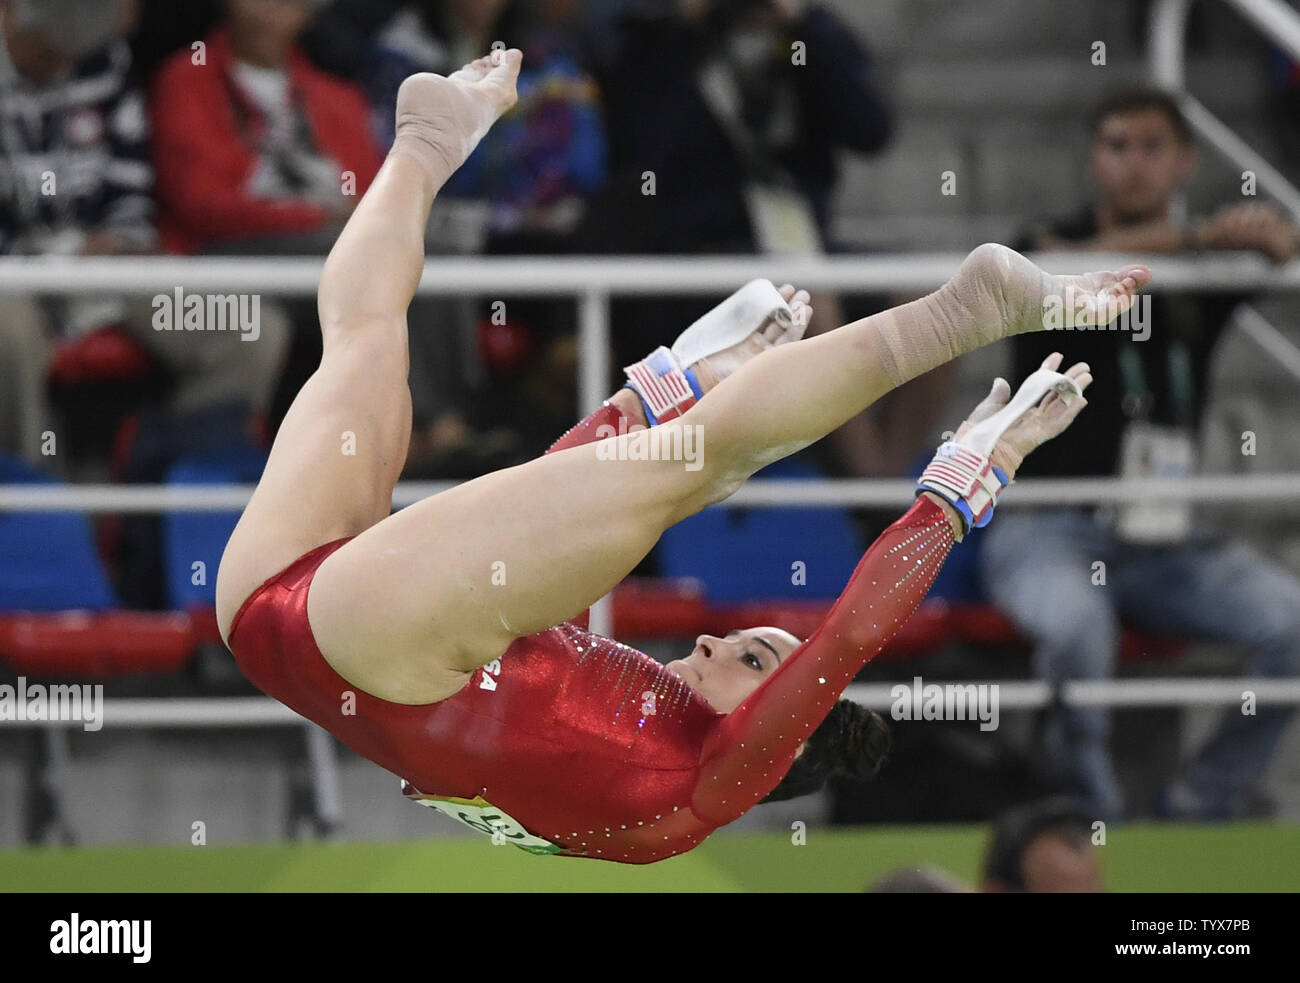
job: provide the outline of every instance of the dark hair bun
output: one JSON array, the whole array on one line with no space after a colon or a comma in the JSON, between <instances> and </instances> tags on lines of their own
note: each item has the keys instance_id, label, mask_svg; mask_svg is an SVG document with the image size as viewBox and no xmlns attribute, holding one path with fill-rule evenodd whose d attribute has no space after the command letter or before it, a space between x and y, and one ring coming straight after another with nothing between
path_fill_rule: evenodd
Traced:
<instances>
[{"instance_id":1,"label":"dark hair bun","mask_svg":"<svg viewBox=\"0 0 1300 983\"><path fill-rule=\"evenodd\" d=\"M878 773L890 749L891 737L888 725L881 715L849 700L839 700L837 706L840 723L840 733L836 742L842 752L835 772L857 779L869 779Z\"/></svg>"},{"instance_id":2,"label":"dark hair bun","mask_svg":"<svg viewBox=\"0 0 1300 983\"><path fill-rule=\"evenodd\" d=\"M859 780L870 779L878 772L890 748L890 730L882 716L850 700L839 699L805 744L804 748L781 781L762 801L767 802L782 801L819 791L832 776L840 775Z\"/></svg>"}]
</instances>

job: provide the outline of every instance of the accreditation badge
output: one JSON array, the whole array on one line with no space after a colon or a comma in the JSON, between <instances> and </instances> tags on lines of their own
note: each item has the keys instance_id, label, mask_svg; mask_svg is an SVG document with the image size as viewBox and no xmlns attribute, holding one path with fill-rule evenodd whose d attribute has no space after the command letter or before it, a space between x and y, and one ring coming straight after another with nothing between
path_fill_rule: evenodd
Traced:
<instances>
[{"instance_id":1,"label":"accreditation badge","mask_svg":"<svg viewBox=\"0 0 1300 983\"><path fill-rule=\"evenodd\" d=\"M1122 436L1120 457L1121 477L1178 480L1190 477L1195 468L1196 448L1190 432L1185 428L1132 420ZM1124 541L1146 544L1172 544L1185 541L1193 528L1192 503L1164 500L1134 502L1118 506L1116 533Z\"/></svg>"},{"instance_id":2,"label":"accreditation badge","mask_svg":"<svg viewBox=\"0 0 1300 983\"><path fill-rule=\"evenodd\" d=\"M823 250L820 235L807 201L795 191L778 185L750 183L744 191L749 215L757 243L761 252L771 254L798 255L821 254Z\"/></svg>"}]
</instances>

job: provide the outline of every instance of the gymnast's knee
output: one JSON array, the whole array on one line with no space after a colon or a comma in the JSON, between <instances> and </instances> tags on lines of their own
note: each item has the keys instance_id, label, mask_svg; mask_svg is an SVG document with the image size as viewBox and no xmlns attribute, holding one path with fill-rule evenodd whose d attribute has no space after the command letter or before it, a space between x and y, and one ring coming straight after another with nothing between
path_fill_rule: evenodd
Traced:
<instances>
[{"instance_id":1,"label":"gymnast's knee","mask_svg":"<svg viewBox=\"0 0 1300 983\"><path fill-rule=\"evenodd\" d=\"M664 461L659 465L668 470L666 477L671 492L666 499L669 515L666 525L671 525L729 497L744 483L750 473L736 467L722 456L705 453L689 467L684 461Z\"/></svg>"}]
</instances>

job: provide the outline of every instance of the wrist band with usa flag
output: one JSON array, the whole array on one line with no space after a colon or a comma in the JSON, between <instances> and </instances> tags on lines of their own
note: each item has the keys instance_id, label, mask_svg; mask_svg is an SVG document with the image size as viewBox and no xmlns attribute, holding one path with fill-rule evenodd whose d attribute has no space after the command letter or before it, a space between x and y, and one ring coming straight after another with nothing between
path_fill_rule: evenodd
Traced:
<instances>
[{"instance_id":1,"label":"wrist band with usa flag","mask_svg":"<svg viewBox=\"0 0 1300 983\"><path fill-rule=\"evenodd\" d=\"M950 440L940 446L935 456L922 473L917 483L916 492L929 491L949 502L962 516L965 534L973 528L982 528L991 520L996 502L1001 492L1010 482L1005 472L993 465L989 459Z\"/></svg>"},{"instance_id":2,"label":"wrist band with usa flag","mask_svg":"<svg viewBox=\"0 0 1300 983\"><path fill-rule=\"evenodd\" d=\"M655 425L674 419L682 415L704 395L694 371L682 367L670 349L661 345L645 359L624 368L629 381L626 385L640 396L649 424Z\"/></svg>"}]
</instances>

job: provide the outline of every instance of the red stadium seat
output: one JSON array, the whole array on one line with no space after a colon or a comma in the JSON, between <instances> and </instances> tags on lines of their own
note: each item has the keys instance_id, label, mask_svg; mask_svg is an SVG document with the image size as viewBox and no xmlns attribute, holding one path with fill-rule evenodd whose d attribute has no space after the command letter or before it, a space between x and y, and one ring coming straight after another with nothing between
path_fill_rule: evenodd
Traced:
<instances>
[{"instance_id":1,"label":"red stadium seat","mask_svg":"<svg viewBox=\"0 0 1300 983\"><path fill-rule=\"evenodd\" d=\"M0 614L0 657L17 673L41 677L72 676L83 679L176 671L184 666L194 652L197 640L194 621L188 614L120 611L98 612L20 613Z\"/></svg>"},{"instance_id":2,"label":"red stadium seat","mask_svg":"<svg viewBox=\"0 0 1300 983\"><path fill-rule=\"evenodd\" d=\"M769 625L781 627L804 639L822 622L832 602L823 600L802 601L782 599L731 604L711 602L704 596L699 583L688 578L630 578L615 591L613 612L615 637L633 639L658 639L724 632L736 627ZM1003 646L1028 653L1032 645L996 607L981 603L952 603L938 598L925 601L877 658L883 660L914 658L932 653L950 642ZM1178 639L1149 635L1126 629L1121 634L1120 659L1124 662L1178 657L1184 651L1185 643Z\"/></svg>"},{"instance_id":3,"label":"red stadium seat","mask_svg":"<svg viewBox=\"0 0 1300 983\"><path fill-rule=\"evenodd\" d=\"M0 614L0 657L16 671L37 676L64 675L95 678L176 671L185 665L200 644L221 644L214 611L198 607L190 611L161 613L121 611ZM614 635L630 639L686 638L758 624L781 626L806 639L829 611L830 602L778 600L728 604L710 603L697 582L686 578L632 578L614 591ZM885 661L923 657L952 642L1004 646L1027 654L1031 646L1004 615L991 605L925 601L877 658ZM1119 658L1125 662L1178 657L1186 648L1182 640L1124 630Z\"/></svg>"},{"instance_id":4,"label":"red stadium seat","mask_svg":"<svg viewBox=\"0 0 1300 983\"><path fill-rule=\"evenodd\" d=\"M106 327L91 332L76 339L59 344L53 355L49 374L51 381L58 385L69 387L91 382L110 380L128 380L142 376L148 372L153 364L151 356L135 339L118 327Z\"/></svg>"}]
</instances>

